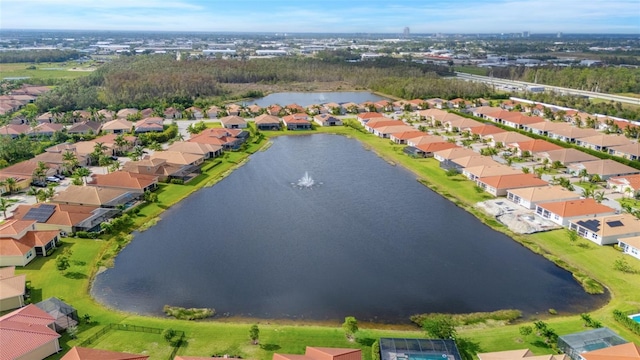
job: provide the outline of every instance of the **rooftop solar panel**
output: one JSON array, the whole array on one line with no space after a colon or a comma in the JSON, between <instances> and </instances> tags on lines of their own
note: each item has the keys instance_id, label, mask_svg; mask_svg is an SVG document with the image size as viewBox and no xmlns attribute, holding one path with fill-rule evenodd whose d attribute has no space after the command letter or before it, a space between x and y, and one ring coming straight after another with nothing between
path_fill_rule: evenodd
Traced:
<instances>
[{"instance_id":1,"label":"rooftop solar panel","mask_svg":"<svg viewBox=\"0 0 640 360\"><path fill-rule=\"evenodd\" d=\"M599 232L600 222L599 220L592 219L594 220L578 221L577 224L583 227L588 229L593 232Z\"/></svg>"},{"instance_id":2,"label":"rooftop solar panel","mask_svg":"<svg viewBox=\"0 0 640 360\"><path fill-rule=\"evenodd\" d=\"M44 223L52 216L55 211L56 207L55 205L45 204L41 204L37 209L36 207L32 208L27 212L23 218L24 219L34 220L40 223Z\"/></svg>"},{"instance_id":3,"label":"rooftop solar panel","mask_svg":"<svg viewBox=\"0 0 640 360\"><path fill-rule=\"evenodd\" d=\"M617 227L624 226L624 224L620 221L618 220L614 220L616 221L612 221L606 222L607 225L611 227Z\"/></svg>"}]
</instances>

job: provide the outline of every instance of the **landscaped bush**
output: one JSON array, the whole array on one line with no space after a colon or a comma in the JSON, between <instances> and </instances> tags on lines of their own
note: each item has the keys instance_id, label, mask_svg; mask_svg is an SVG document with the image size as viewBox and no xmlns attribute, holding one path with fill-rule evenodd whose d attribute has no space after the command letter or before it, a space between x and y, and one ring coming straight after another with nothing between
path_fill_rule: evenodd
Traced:
<instances>
[{"instance_id":1,"label":"landscaped bush","mask_svg":"<svg viewBox=\"0 0 640 360\"><path fill-rule=\"evenodd\" d=\"M163 311L166 315L174 317L177 319L186 320L192 320L203 319L214 315L216 310L209 308L186 308L164 305Z\"/></svg>"},{"instance_id":2,"label":"landscaped bush","mask_svg":"<svg viewBox=\"0 0 640 360\"><path fill-rule=\"evenodd\" d=\"M99 234L95 232L78 231L74 234L79 238L92 239L96 239L99 235Z\"/></svg>"},{"instance_id":3,"label":"landscaped bush","mask_svg":"<svg viewBox=\"0 0 640 360\"><path fill-rule=\"evenodd\" d=\"M417 314L410 317L411 321L421 326L422 323L427 319L444 315L450 316L454 320L457 325L467 325L485 322L488 320L503 321L509 323L523 316L520 310L507 309L505 310L501 310L490 312L478 312L466 314L447 314L435 313Z\"/></svg>"},{"instance_id":4,"label":"landscaped bush","mask_svg":"<svg viewBox=\"0 0 640 360\"><path fill-rule=\"evenodd\" d=\"M623 325L635 334L640 335L640 323L637 322L630 318L624 313L616 309L616 310L613 311L613 315L614 319Z\"/></svg>"},{"instance_id":5,"label":"landscaped bush","mask_svg":"<svg viewBox=\"0 0 640 360\"><path fill-rule=\"evenodd\" d=\"M184 180L180 179L171 179L170 182L172 184L177 184L182 185L184 184Z\"/></svg>"}]
</instances>

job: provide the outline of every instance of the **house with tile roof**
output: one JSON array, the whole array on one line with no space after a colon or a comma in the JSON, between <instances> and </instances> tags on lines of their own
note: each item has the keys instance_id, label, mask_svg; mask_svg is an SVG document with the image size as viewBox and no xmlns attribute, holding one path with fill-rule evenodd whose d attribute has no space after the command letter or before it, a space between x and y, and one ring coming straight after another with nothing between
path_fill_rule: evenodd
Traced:
<instances>
[{"instance_id":1,"label":"house with tile roof","mask_svg":"<svg viewBox=\"0 0 640 360\"><path fill-rule=\"evenodd\" d=\"M437 142L442 142L447 140L444 137L440 136L429 135L423 132L418 132L412 131L406 133L413 134L417 134L417 136L407 139L406 142L407 145L415 147L419 145ZM402 133L396 133L399 134L404 134ZM396 134L392 135L395 136Z\"/></svg>"},{"instance_id":2,"label":"house with tile roof","mask_svg":"<svg viewBox=\"0 0 640 360\"><path fill-rule=\"evenodd\" d=\"M600 135L597 131L593 129L583 128L579 128L571 126L571 127L560 128L556 129L551 129L547 131L547 135L551 138L569 143L576 143L578 139L590 137Z\"/></svg>"},{"instance_id":3,"label":"house with tile roof","mask_svg":"<svg viewBox=\"0 0 640 360\"><path fill-rule=\"evenodd\" d=\"M625 344L617 345L601 349L591 351L583 353L580 356L585 360L640 360L640 346L630 342Z\"/></svg>"},{"instance_id":4,"label":"house with tile roof","mask_svg":"<svg viewBox=\"0 0 640 360\"><path fill-rule=\"evenodd\" d=\"M532 174L526 174L520 173L518 174L514 174L491 176L477 178L476 181L477 185L485 191L494 196L506 196L508 190L540 186L548 185L548 183Z\"/></svg>"},{"instance_id":5,"label":"house with tile roof","mask_svg":"<svg viewBox=\"0 0 640 360\"><path fill-rule=\"evenodd\" d=\"M161 159L165 160L168 164L180 166L182 169L180 170L187 173L190 172L197 172L204 161L204 155L192 153L183 152L179 151L166 150L164 151L157 151L150 155L149 159L153 160L157 159Z\"/></svg>"},{"instance_id":6,"label":"house with tile roof","mask_svg":"<svg viewBox=\"0 0 640 360\"><path fill-rule=\"evenodd\" d=\"M393 134L397 133L401 133L416 130L412 127L403 123L399 125L376 126L372 128L373 134L379 137L389 139Z\"/></svg>"},{"instance_id":7,"label":"house with tile roof","mask_svg":"<svg viewBox=\"0 0 640 360\"><path fill-rule=\"evenodd\" d=\"M66 189L56 194L50 201L50 203L59 204L91 206L111 209L118 208L118 206L132 203L142 195L138 192L134 192L124 189L95 186L87 186L69 185Z\"/></svg>"},{"instance_id":8,"label":"house with tile roof","mask_svg":"<svg viewBox=\"0 0 640 360\"><path fill-rule=\"evenodd\" d=\"M272 359L275 360L362 360L362 354L360 349L312 347L307 346L304 355L298 355L274 353Z\"/></svg>"},{"instance_id":9,"label":"house with tile roof","mask_svg":"<svg viewBox=\"0 0 640 360\"><path fill-rule=\"evenodd\" d=\"M599 160L576 163L571 164L567 166L567 172L577 177L581 170L585 169L589 175L597 174L601 179L605 181L612 177L618 177L636 174L640 174L640 170L631 167L609 159Z\"/></svg>"},{"instance_id":10,"label":"house with tile roof","mask_svg":"<svg viewBox=\"0 0 640 360\"><path fill-rule=\"evenodd\" d=\"M537 153L536 157L541 164L546 158L550 164L558 161L564 166L574 163L585 162L590 161L599 160L599 158L576 149L570 148L561 149L545 151Z\"/></svg>"},{"instance_id":11,"label":"house with tile roof","mask_svg":"<svg viewBox=\"0 0 640 360\"><path fill-rule=\"evenodd\" d=\"M293 104L289 104L284 107L285 111L289 114L292 114L305 113L305 108L295 103L291 103Z\"/></svg>"},{"instance_id":12,"label":"house with tile roof","mask_svg":"<svg viewBox=\"0 0 640 360\"><path fill-rule=\"evenodd\" d=\"M407 126L404 122L400 120L396 120L388 118L373 118L368 120L364 125L365 130L371 133L375 133L374 129L382 127L391 126ZM416 130L415 128L411 128L410 131Z\"/></svg>"},{"instance_id":13,"label":"house with tile roof","mask_svg":"<svg viewBox=\"0 0 640 360\"><path fill-rule=\"evenodd\" d=\"M478 153L470 149L459 147L438 151L434 153L434 158L440 162L445 162L443 161L451 160L462 157L479 155Z\"/></svg>"},{"instance_id":14,"label":"house with tile roof","mask_svg":"<svg viewBox=\"0 0 640 360\"><path fill-rule=\"evenodd\" d=\"M526 125L526 131L538 135L545 136L549 136L549 132L554 130L567 129L572 127L570 124L553 122L549 121L545 121L543 122L539 122Z\"/></svg>"},{"instance_id":15,"label":"house with tile roof","mask_svg":"<svg viewBox=\"0 0 640 360\"><path fill-rule=\"evenodd\" d=\"M629 237L618 238L618 245L622 250L623 252L640 260L640 236L633 236Z\"/></svg>"},{"instance_id":16,"label":"house with tile roof","mask_svg":"<svg viewBox=\"0 0 640 360\"><path fill-rule=\"evenodd\" d=\"M460 174L462 171L462 169L469 167L473 167L485 165L499 165L499 163L494 160L489 156L484 156L476 153L473 155L466 156L455 158L456 159L447 160L439 165L444 169L456 169Z\"/></svg>"},{"instance_id":17,"label":"house with tile roof","mask_svg":"<svg viewBox=\"0 0 640 360\"><path fill-rule=\"evenodd\" d=\"M96 134L100 133L102 127L102 123L95 121L91 121L87 120L74 124L67 129L67 134L81 134L85 135L90 134Z\"/></svg>"},{"instance_id":18,"label":"house with tile roof","mask_svg":"<svg viewBox=\"0 0 640 360\"><path fill-rule=\"evenodd\" d=\"M558 185L551 186L541 186L507 190L507 199L527 209L533 210L536 209L536 205L540 203L547 203L557 201L577 200L581 198L580 194L566 189Z\"/></svg>"},{"instance_id":19,"label":"house with tile roof","mask_svg":"<svg viewBox=\"0 0 640 360\"><path fill-rule=\"evenodd\" d=\"M139 134L139 133L158 132L162 132L164 129L164 119L160 117L148 117L133 123L134 133Z\"/></svg>"},{"instance_id":20,"label":"house with tile roof","mask_svg":"<svg viewBox=\"0 0 640 360\"><path fill-rule=\"evenodd\" d=\"M394 143L399 144L408 144L409 140L414 140L418 141L423 138L427 138L430 136L425 133L421 131L413 129L413 130L391 134L390 138ZM439 137L439 141L443 141L443 139ZM415 146L414 144L410 146Z\"/></svg>"},{"instance_id":21,"label":"house with tile roof","mask_svg":"<svg viewBox=\"0 0 640 360\"><path fill-rule=\"evenodd\" d=\"M220 121L223 127L223 128L234 129L243 129L247 127L247 123L245 119L236 115L231 115L220 118Z\"/></svg>"},{"instance_id":22,"label":"house with tile roof","mask_svg":"<svg viewBox=\"0 0 640 360\"><path fill-rule=\"evenodd\" d=\"M502 175L509 175L522 174L522 172L518 170L514 169L509 166L501 164L495 165L484 165L469 167L462 170L463 175L470 179L475 181L480 178L487 177L497 176Z\"/></svg>"},{"instance_id":23,"label":"house with tile roof","mask_svg":"<svg viewBox=\"0 0 640 360\"><path fill-rule=\"evenodd\" d=\"M273 104L268 107L267 108L267 114L275 116L280 116L283 111L283 109L280 105L276 104Z\"/></svg>"},{"instance_id":24,"label":"house with tile roof","mask_svg":"<svg viewBox=\"0 0 640 360\"><path fill-rule=\"evenodd\" d=\"M119 110L116 114L116 118L119 119L126 119L129 117L133 116L137 116L139 112L139 110L134 108L126 108Z\"/></svg>"},{"instance_id":25,"label":"house with tile roof","mask_svg":"<svg viewBox=\"0 0 640 360\"><path fill-rule=\"evenodd\" d=\"M0 169L0 179L5 179L10 177L16 179L16 186L17 190L22 190L28 188L32 181L34 171L38 166L38 162L32 159L20 162L2 169ZM58 173L58 168L48 164L45 173L46 176L52 176ZM5 186L0 186L3 192L7 190Z\"/></svg>"},{"instance_id":26,"label":"house with tile roof","mask_svg":"<svg viewBox=\"0 0 640 360\"><path fill-rule=\"evenodd\" d=\"M133 123L131 121L119 118L119 119L112 120L107 122L102 125L102 130L106 133L118 134L122 134L130 132L133 127Z\"/></svg>"},{"instance_id":27,"label":"house with tile roof","mask_svg":"<svg viewBox=\"0 0 640 360\"><path fill-rule=\"evenodd\" d=\"M24 134L28 134L32 128L28 125L24 124L8 124L0 127L0 136L9 137L14 139Z\"/></svg>"},{"instance_id":28,"label":"house with tile roof","mask_svg":"<svg viewBox=\"0 0 640 360\"><path fill-rule=\"evenodd\" d=\"M363 125L364 125L369 121L373 119L383 118L384 119L388 119L390 118L386 118L383 114L376 112L362 112L357 115L357 120Z\"/></svg>"},{"instance_id":29,"label":"house with tile roof","mask_svg":"<svg viewBox=\"0 0 640 360\"><path fill-rule=\"evenodd\" d=\"M507 132L507 131L494 125L488 124L482 124L484 125L467 128L462 128L462 132L468 132L471 134L478 135L482 139L489 135Z\"/></svg>"},{"instance_id":30,"label":"house with tile roof","mask_svg":"<svg viewBox=\"0 0 640 360\"><path fill-rule=\"evenodd\" d=\"M237 129L208 128L201 132L201 133L191 137L187 142L194 142L215 145L222 146L224 150L236 149L243 143L243 139L239 138L243 130Z\"/></svg>"},{"instance_id":31,"label":"house with tile roof","mask_svg":"<svg viewBox=\"0 0 640 360\"><path fill-rule=\"evenodd\" d=\"M314 122L321 126L342 126L343 124L342 120L339 119L332 115L328 114L321 114L313 116L313 120Z\"/></svg>"},{"instance_id":32,"label":"house with tile roof","mask_svg":"<svg viewBox=\"0 0 640 360\"><path fill-rule=\"evenodd\" d=\"M568 356L564 354L560 355L535 355L528 349L521 349L519 350L510 350L497 352L483 353L477 353L479 360L571 360Z\"/></svg>"},{"instance_id":33,"label":"house with tile roof","mask_svg":"<svg viewBox=\"0 0 640 360\"><path fill-rule=\"evenodd\" d=\"M135 354L106 350L89 348L74 346L60 360L146 360L150 357L146 355Z\"/></svg>"},{"instance_id":34,"label":"house with tile roof","mask_svg":"<svg viewBox=\"0 0 640 360\"><path fill-rule=\"evenodd\" d=\"M26 360L41 360L51 355L58 353L61 349L58 340L61 336L47 325L53 324L54 319L45 312L41 310L34 305L27 305L27 306L0 317L0 344L2 344L2 350L0 353L0 359L5 360L15 359Z\"/></svg>"},{"instance_id":35,"label":"house with tile roof","mask_svg":"<svg viewBox=\"0 0 640 360\"><path fill-rule=\"evenodd\" d=\"M238 116L242 110L243 109L241 105L233 103L232 103L226 106L226 112L228 115L229 116Z\"/></svg>"},{"instance_id":36,"label":"house with tile roof","mask_svg":"<svg viewBox=\"0 0 640 360\"><path fill-rule=\"evenodd\" d=\"M562 201L556 201L545 203L537 203L535 211L536 215L553 222L564 227L568 226L570 221L581 218L590 217L594 218L597 217L612 215L616 214L616 210L600 203L591 198Z\"/></svg>"},{"instance_id":37,"label":"house with tile roof","mask_svg":"<svg viewBox=\"0 0 640 360\"><path fill-rule=\"evenodd\" d=\"M70 305L55 297L51 297L35 304L39 308L44 311L55 319L53 326L54 330L58 332L62 332L70 327L78 325L79 319L77 310Z\"/></svg>"},{"instance_id":38,"label":"house with tile roof","mask_svg":"<svg viewBox=\"0 0 640 360\"><path fill-rule=\"evenodd\" d=\"M94 186L106 188L119 189L139 194L142 194L147 191L154 191L158 185L158 175L152 174L153 170L149 170L149 174L142 172L141 173L125 171L117 171L107 174L93 174L90 181L87 182L87 186ZM151 167L157 168L157 166L166 162L166 160L158 159L156 163L135 164L143 167L143 171L146 171L146 168ZM126 164L139 163L132 161Z\"/></svg>"},{"instance_id":39,"label":"house with tile roof","mask_svg":"<svg viewBox=\"0 0 640 360\"><path fill-rule=\"evenodd\" d=\"M63 233L70 234L79 231L100 231L100 223L110 219L119 213L118 210L101 208L96 206L40 203L29 205L18 205L14 211L12 218L19 220L36 220L36 230L57 230Z\"/></svg>"},{"instance_id":40,"label":"house with tile roof","mask_svg":"<svg viewBox=\"0 0 640 360\"><path fill-rule=\"evenodd\" d=\"M32 137L49 137L53 136L55 132L60 132L65 129L64 125L56 123L43 123L36 126L29 131L28 135Z\"/></svg>"},{"instance_id":41,"label":"house with tile roof","mask_svg":"<svg viewBox=\"0 0 640 360\"><path fill-rule=\"evenodd\" d=\"M199 155L206 159L214 158L222 155L223 150L222 146L203 143L192 142L182 141L176 141L167 148L167 151L172 151L184 153L191 154Z\"/></svg>"},{"instance_id":42,"label":"house with tile roof","mask_svg":"<svg viewBox=\"0 0 640 360\"><path fill-rule=\"evenodd\" d=\"M633 174L635 175L630 175L618 177L612 177L607 180L607 187L611 189L615 192L621 193L626 195L630 197L634 197L640 194L640 174Z\"/></svg>"},{"instance_id":43,"label":"house with tile roof","mask_svg":"<svg viewBox=\"0 0 640 360\"><path fill-rule=\"evenodd\" d=\"M311 129L311 123L308 119L308 115L305 113L296 113L290 115L284 116L282 119L283 123L287 130L307 130Z\"/></svg>"},{"instance_id":44,"label":"house with tile roof","mask_svg":"<svg viewBox=\"0 0 640 360\"><path fill-rule=\"evenodd\" d=\"M480 127L486 125L482 123L472 119L462 117L458 119L448 120L442 124L447 131L457 132L461 132L465 129L471 129L475 127Z\"/></svg>"},{"instance_id":45,"label":"house with tile roof","mask_svg":"<svg viewBox=\"0 0 640 360\"><path fill-rule=\"evenodd\" d=\"M276 116L271 115L267 114L263 114L258 116L254 119L254 123L259 130L280 130L281 125L280 123L280 119Z\"/></svg>"},{"instance_id":46,"label":"house with tile roof","mask_svg":"<svg viewBox=\"0 0 640 360\"><path fill-rule=\"evenodd\" d=\"M544 140L538 139L533 139L535 140L524 141L507 144L507 147L513 150L518 156L522 156L526 152L535 155L541 152L545 152L550 151L563 149L562 147Z\"/></svg>"},{"instance_id":47,"label":"house with tile roof","mask_svg":"<svg viewBox=\"0 0 640 360\"><path fill-rule=\"evenodd\" d=\"M0 268L0 312L11 310L25 306L26 278L26 274L15 275L15 266L9 266L7 267Z\"/></svg>"},{"instance_id":48,"label":"house with tile roof","mask_svg":"<svg viewBox=\"0 0 640 360\"><path fill-rule=\"evenodd\" d=\"M640 219L637 218L630 214L625 213L614 215L604 216L595 218L591 217L587 217L575 219L569 222L569 228L575 230L582 237L600 245L617 244L620 238L636 236L640 235Z\"/></svg>"},{"instance_id":49,"label":"house with tile roof","mask_svg":"<svg viewBox=\"0 0 640 360\"><path fill-rule=\"evenodd\" d=\"M580 146L598 151L610 152L609 151L610 148L625 145L629 145L633 143L623 135L616 135L598 134L596 135L587 137L583 137L576 139L575 143Z\"/></svg>"},{"instance_id":50,"label":"house with tile roof","mask_svg":"<svg viewBox=\"0 0 640 360\"><path fill-rule=\"evenodd\" d=\"M165 118L170 119L179 119L182 117L182 113L180 111L173 107L169 107L165 109L163 113Z\"/></svg>"},{"instance_id":51,"label":"house with tile roof","mask_svg":"<svg viewBox=\"0 0 640 360\"><path fill-rule=\"evenodd\" d=\"M609 148L609 153L613 155L621 157L626 159L638 161L640 160L640 143L630 143L625 145L613 146Z\"/></svg>"},{"instance_id":52,"label":"house with tile roof","mask_svg":"<svg viewBox=\"0 0 640 360\"><path fill-rule=\"evenodd\" d=\"M408 146L403 149L404 152L408 154L413 156L426 157L433 157L434 153L440 151L458 147L458 146L452 143L444 141L434 142L418 144L416 147Z\"/></svg>"},{"instance_id":53,"label":"house with tile roof","mask_svg":"<svg viewBox=\"0 0 640 360\"><path fill-rule=\"evenodd\" d=\"M47 256L59 245L60 231L56 230L40 231L36 230L36 220L23 220L9 219L0 225L0 266L25 266L37 256Z\"/></svg>"},{"instance_id":54,"label":"house with tile roof","mask_svg":"<svg viewBox=\"0 0 640 360\"><path fill-rule=\"evenodd\" d=\"M495 146L499 144L506 145L512 143L522 142L534 140L527 136L514 132L503 132L501 133L496 133L486 136L487 141L490 146Z\"/></svg>"}]
</instances>

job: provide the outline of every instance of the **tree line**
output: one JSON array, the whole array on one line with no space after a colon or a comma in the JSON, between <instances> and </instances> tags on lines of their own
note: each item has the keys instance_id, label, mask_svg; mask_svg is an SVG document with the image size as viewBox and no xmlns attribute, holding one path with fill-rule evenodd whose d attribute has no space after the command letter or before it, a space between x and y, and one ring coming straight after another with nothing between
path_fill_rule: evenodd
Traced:
<instances>
[{"instance_id":1,"label":"tree line","mask_svg":"<svg viewBox=\"0 0 640 360\"><path fill-rule=\"evenodd\" d=\"M80 58L80 53L75 50L55 50L32 50L30 51L14 50L0 52L0 63L28 63L51 62L62 62Z\"/></svg>"},{"instance_id":2,"label":"tree line","mask_svg":"<svg viewBox=\"0 0 640 360\"><path fill-rule=\"evenodd\" d=\"M528 93L517 95L519 96L540 103L554 104L560 106L580 110L592 114L600 114L632 120L640 120L640 108L632 107L625 107L619 102L593 102L588 98L571 95L563 95L551 92L545 92L543 93Z\"/></svg>"},{"instance_id":3,"label":"tree line","mask_svg":"<svg viewBox=\"0 0 640 360\"><path fill-rule=\"evenodd\" d=\"M73 80L40 97L36 103L42 112L55 107L62 111L92 108L155 107L177 103L188 108L198 99L214 97L234 98L240 90L232 90L225 84L282 84L306 82L347 82L355 88L368 89L403 98L453 97L464 97L469 98L487 96L492 92L488 86L456 80L443 80L440 75L452 74L448 67L429 64L423 64L387 57L357 63L337 62L332 57L314 58L296 58L255 59L247 61L216 59L192 59L178 62L172 56L143 55L121 58L100 68L88 76Z\"/></svg>"}]
</instances>

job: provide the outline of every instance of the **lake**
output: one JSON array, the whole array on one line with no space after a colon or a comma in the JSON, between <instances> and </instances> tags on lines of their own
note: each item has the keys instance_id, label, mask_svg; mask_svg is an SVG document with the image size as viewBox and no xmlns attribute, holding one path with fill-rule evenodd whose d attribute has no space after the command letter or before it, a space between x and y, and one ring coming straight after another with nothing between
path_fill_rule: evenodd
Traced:
<instances>
[{"instance_id":1,"label":"lake","mask_svg":"<svg viewBox=\"0 0 640 360\"><path fill-rule=\"evenodd\" d=\"M262 107L266 107L273 104L278 104L282 106L293 104L297 104L304 107L311 105L333 102L340 103L352 102L358 104L368 101L376 102L382 100L390 100L387 98L376 95L369 92L355 92L290 92L274 93L262 98L244 102L244 104L249 105L256 104Z\"/></svg>"},{"instance_id":2,"label":"lake","mask_svg":"<svg viewBox=\"0 0 640 360\"><path fill-rule=\"evenodd\" d=\"M407 322L411 314L430 312L471 312L515 308L528 314L545 313L552 307L560 312L586 312L604 303L608 297L587 295L569 273L523 247L508 237L486 226L474 217L416 181L415 175L400 167L393 166L362 146L358 141L341 136L317 134L274 138L270 149L252 155L249 162L212 187L202 189L164 213L160 222L146 231L135 234L135 239L115 258L115 266L97 276L92 291L94 297L108 306L137 313L160 314L164 305L215 308L218 314L249 317L331 320L353 315L359 319L383 322ZM306 172L314 181L312 188L302 188L296 185Z\"/></svg>"}]
</instances>

